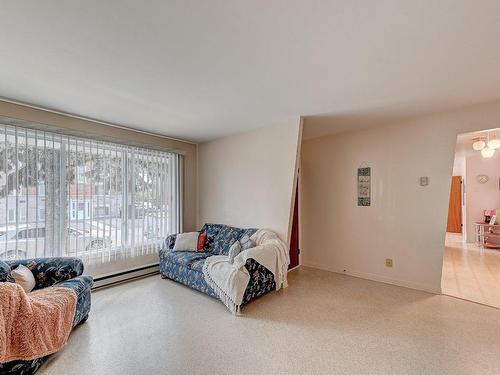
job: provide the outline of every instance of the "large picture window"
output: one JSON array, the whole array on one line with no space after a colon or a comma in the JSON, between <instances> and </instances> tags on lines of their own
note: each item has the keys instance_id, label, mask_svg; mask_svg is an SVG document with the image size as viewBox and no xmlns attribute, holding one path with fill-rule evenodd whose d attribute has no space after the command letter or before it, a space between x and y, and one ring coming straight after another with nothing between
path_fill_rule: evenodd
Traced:
<instances>
[{"instance_id":1,"label":"large picture window","mask_svg":"<svg viewBox=\"0 0 500 375\"><path fill-rule=\"evenodd\" d=\"M0 125L0 259L63 256L76 256L83 259L92 274L102 274L155 262L156 256L163 239L169 234L180 230L180 199L179 176L181 156L173 153L64 135L8 125Z\"/></svg>"}]
</instances>

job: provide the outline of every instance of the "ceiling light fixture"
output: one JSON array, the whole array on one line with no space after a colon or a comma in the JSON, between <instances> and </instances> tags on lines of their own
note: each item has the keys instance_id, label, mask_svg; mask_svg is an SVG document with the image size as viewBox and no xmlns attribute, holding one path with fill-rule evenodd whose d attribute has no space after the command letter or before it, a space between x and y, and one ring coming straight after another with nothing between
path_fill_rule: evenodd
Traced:
<instances>
[{"instance_id":1,"label":"ceiling light fixture","mask_svg":"<svg viewBox=\"0 0 500 375\"><path fill-rule=\"evenodd\" d=\"M494 139L489 140L488 144L488 148L496 150L494 149L496 149L500 148L500 139L498 139L494 138Z\"/></svg>"},{"instance_id":2,"label":"ceiling light fixture","mask_svg":"<svg viewBox=\"0 0 500 375\"><path fill-rule=\"evenodd\" d=\"M494 133L492 135L492 139L490 139L490 135L488 132L485 136L480 136L472 138L472 148L476 151L480 151L483 158L490 158L494 156L496 149L500 149L500 139L497 139Z\"/></svg>"},{"instance_id":3,"label":"ceiling light fixture","mask_svg":"<svg viewBox=\"0 0 500 375\"><path fill-rule=\"evenodd\" d=\"M483 150L486 146L486 141L485 143L484 138L478 137L473 139L474 143L473 141L472 147L475 151L479 151Z\"/></svg>"},{"instance_id":4,"label":"ceiling light fixture","mask_svg":"<svg viewBox=\"0 0 500 375\"><path fill-rule=\"evenodd\" d=\"M489 148L490 147L486 147L481 150L481 154L483 158L492 158L495 153L495 149Z\"/></svg>"}]
</instances>

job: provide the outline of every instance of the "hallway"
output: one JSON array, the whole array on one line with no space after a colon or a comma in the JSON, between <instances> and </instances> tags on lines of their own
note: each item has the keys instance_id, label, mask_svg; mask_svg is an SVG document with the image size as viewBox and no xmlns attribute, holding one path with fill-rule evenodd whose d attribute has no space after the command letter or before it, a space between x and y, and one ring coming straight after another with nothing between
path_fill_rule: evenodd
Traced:
<instances>
[{"instance_id":1,"label":"hallway","mask_svg":"<svg viewBox=\"0 0 500 375\"><path fill-rule=\"evenodd\" d=\"M460 234L451 233L447 233L443 264L442 285L442 293L472 301L500 308L500 251L480 248L474 244L464 243Z\"/></svg>"}]
</instances>

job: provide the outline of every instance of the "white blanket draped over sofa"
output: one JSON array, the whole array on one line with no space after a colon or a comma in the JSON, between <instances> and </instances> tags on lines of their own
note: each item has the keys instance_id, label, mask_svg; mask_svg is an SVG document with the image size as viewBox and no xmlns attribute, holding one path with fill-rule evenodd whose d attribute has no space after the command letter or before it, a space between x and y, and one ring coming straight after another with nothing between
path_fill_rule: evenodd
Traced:
<instances>
[{"instance_id":1,"label":"white blanket draped over sofa","mask_svg":"<svg viewBox=\"0 0 500 375\"><path fill-rule=\"evenodd\" d=\"M247 259L253 259L269 270L273 274L276 285L276 290L287 286L287 272L290 261L286 245L275 233L269 230L262 229L253 234L251 238L257 245L254 247L243 251L234 258L234 262L231 264L228 256L220 255L212 256L206 259L203 269L204 276L207 283L216 293L220 299L234 315L239 311L250 276L245 266Z\"/></svg>"}]
</instances>

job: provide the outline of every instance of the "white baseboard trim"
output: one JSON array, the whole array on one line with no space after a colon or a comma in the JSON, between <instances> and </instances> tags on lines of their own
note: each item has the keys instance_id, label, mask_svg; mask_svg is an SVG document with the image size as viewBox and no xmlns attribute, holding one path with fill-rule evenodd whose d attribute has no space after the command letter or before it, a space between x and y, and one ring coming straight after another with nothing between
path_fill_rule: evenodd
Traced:
<instances>
[{"instance_id":1,"label":"white baseboard trim","mask_svg":"<svg viewBox=\"0 0 500 375\"><path fill-rule=\"evenodd\" d=\"M302 266L314 268L322 270L355 277L369 280L408 288L427 292L435 294L442 294L441 288L436 288L429 285L411 282L411 281L396 279L380 275L369 273L353 271L345 271L331 267L313 263L307 263Z\"/></svg>"}]
</instances>

